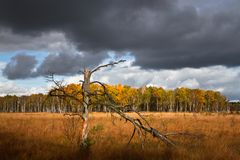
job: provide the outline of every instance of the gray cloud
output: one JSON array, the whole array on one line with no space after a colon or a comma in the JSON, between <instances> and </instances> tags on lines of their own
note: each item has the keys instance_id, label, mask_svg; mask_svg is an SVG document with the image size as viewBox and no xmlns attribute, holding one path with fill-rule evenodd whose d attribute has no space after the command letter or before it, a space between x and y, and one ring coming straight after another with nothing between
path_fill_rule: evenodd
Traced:
<instances>
[{"instance_id":1,"label":"gray cloud","mask_svg":"<svg viewBox=\"0 0 240 160\"><path fill-rule=\"evenodd\" d=\"M103 52L103 53L95 55L91 54L87 54L81 53L83 54L75 53L52 53L48 55L38 67L36 67L37 61L35 57L30 55L19 54L11 58L11 61L7 64L3 70L3 75L7 77L9 79L23 79L33 77L48 75L51 73L53 73L57 75L73 75L78 74L80 70L81 70L85 67L94 67L93 63L94 64L98 64L103 60L101 59L107 58L107 54Z\"/></svg>"},{"instance_id":2,"label":"gray cloud","mask_svg":"<svg viewBox=\"0 0 240 160\"><path fill-rule=\"evenodd\" d=\"M81 63L80 62L82 58L79 54L69 54L71 55L61 53L59 54L52 54L46 57L45 59L38 69L38 72L41 74L47 74L51 73L58 74L73 74L74 72L76 73L82 68L80 67Z\"/></svg>"},{"instance_id":3,"label":"gray cloud","mask_svg":"<svg viewBox=\"0 0 240 160\"><path fill-rule=\"evenodd\" d=\"M85 67L93 67L93 64L99 64L104 57L107 57L107 54L105 53L95 55L91 54L81 54L83 55L77 54L60 53L58 54L51 54L45 58L45 59L42 63L37 70L39 76L40 75L45 75L51 73L53 73L59 75L71 75L76 74Z\"/></svg>"},{"instance_id":4,"label":"gray cloud","mask_svg":"<svg viewBox=\"0 0 240 160\"><path fill-rule=\"evenodd\" d=\"M240 2L237 0L230 0L226 1L218 0L212 0L197 2L193 0L155 0L151 1L147 0L106 0L102 1L96 0L91 1L83 0L76 1L72 0L43 0L39 1L25 0L18 1L10 0L0 0L0 25L11 29L15 34L32 37L38 37L45 33L56 31L64 34L73 45L77 46L79 51L83 51L92 57L107 50L120 51L131 51L136 58L136 64L144 68L149 68L153 69L166 68L198 67L215 65L236 66L240 64L239 54L240 48L238 44L240 40L240 29L239 10Z\"/></svg>"},{"instance_id":5,"label":"gray cloud","mask_svg":"<svg viewBox=\"0 0 240 160\"><path fill-rule=\"evenodd\" d=\"M7 76L8 79L22 79L30 77L34 77L35 75L34 68L37 63L37 62L34 56L24 55L25 54L20 54L11 58L11 60L6 66L3 70L3 75Z\"/></svg>"}]
</instances>

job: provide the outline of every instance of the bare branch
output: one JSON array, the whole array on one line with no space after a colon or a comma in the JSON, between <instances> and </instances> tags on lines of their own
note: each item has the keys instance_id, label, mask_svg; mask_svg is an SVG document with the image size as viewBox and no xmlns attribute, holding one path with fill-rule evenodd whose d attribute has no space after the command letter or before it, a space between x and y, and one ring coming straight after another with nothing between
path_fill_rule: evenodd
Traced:
<instances>
[{"instance_id":1,"label":"bare branch","mask_svg":"<svg viewBox=\"0 0 240 160\"><path fill-rule=\"evenodd\" d=\"M67 97L75 100L79 102L80 102L82 101L75 96L67 93L62 89L54 88L56 89L51 90L49 93L50 96L55 96L56 97L63 98L63 99ZM55 93L58 92L60 93Z\"/></svg>"},{"instance_id":2,"label":"bare branch","mask_svg":"<svg viewBox=\"0 0 240 160\"><path fill-rule=\"evenodd\" d=\"M175 143L173 142L169 139L163 134L162 134L157 130L154 128L150 127L150 128L145 126L139 122L139 118L138 120L134 119L123 112L121 110L117 109L116 105L110 103L106 104L106 105L122 117L127 121L129 121L132 125L138 129L140 129L144 130L144 131L149 133L154 137L161 139L164 143L171 146L175 146Z\"/></svg>"},{"instance_id":3,"label":"bare branch","mask_svg":"<svg viewBox=\"0 0 240 160\"><path fill-rule=\"evenodd\" d=\"M147 120L142 116L144 115L142 115L136 110L129 108L128 107L127 111L130 111L135 113L146 123L149 128L150 126L150 125ZM125 107L126 106L122 107L125 108ZM131 105L126 105L129 106Z\"/></svg>"},{"instance_id":4,"label":"bare branch","mask_svg":"<svg viewBox=\"0 0 240 160\"><path fill-rule=\"evenodd\" d=\"M80 70L79 69L78 73L84 74L84 71Z\"/></svg>"},{"instance_id":5,"label":"bare branch","mask_svg":"<svg viewBox=\"0 0 240 160\"><path fill-rule=\"evenodd\" d=\"M136 127L134 125L134 129L129 141L128 144L129 145L131 141L134 136L136 131Z\"/></svg>"},{"instance_id":6,"label":"bare branch","mask_svg":"<svg viewBox=\"0 0 240 160\"><path fill-rule=\"evenodd\" d=\"M142 135L140 131L142 130L138 128L137 127L137 132L139 137L141 141L141 146L143 150L144 148L144 138L143 140Z\"/></svg>"},{"instance_id":7,"label":"bare branch","mask_svg":"<svg viewBox=\"0 0 240 160\"><path fill-rule=\"evenodd\" d=\"M163 135L167 137L170 136L180 136L178 135L183 136L188 136L196 138L201 138L205 136L202 134L193 134L186 132L174 132L172 133L167 133Z\"/></svg>"},{"instance_id":8,"label":"bare branch","mask_svg":"<svg viewBox=\"0 0 240 160\"><path fill-rule=\"evenodd\" d=\"M62 83L63 85L63 80L59 81L55 80L54 75L54 73L50 73L50 75L46 76L46 78L47 82L51 82L55 84L55 86L60 87L58 88L62 88L63 87Z\"/></svg>"},{"instance_id":9,"label":"bare branch","mask_svg":"<svg viewBox=\"0 0 240 160\"><path fill-rule=\"evenodd\" d=\"M83 80L79 80L79 82L83 84L85 82Z\"/></svg>"},{"instance_id":10,"label":"bare branch","mask_svg":"<svg viewBox=\"0 0 240 160\"><path fill-rule=\"evenodd\" d=\"M113 66L120 63L127 61L125 60L118 60L120 61L109 63L110 64L101 65L91 71L91 74L101 69L102 68L108 67L109 66Z\"/></svg>"},{"instance_id":11,"label":"bare branch","mask_svg":"<svg viewBox=\"0 0 240 160\"><path fill-rule=\"evenodd\" d=\"M107 96L108 102L102 105L106 105L108 107L123 118L127 121L129 121L136 129L138 133L140 138L142 142L142 148L143 146L143 140L141 135L147 135L143 133L142 130L149 133L154 137L161 139L164 143L168 145L175 146L175 143L174 143L163 134L162 134L154 128L153 129L142 115L136 111L133 111L138 114L141 119L145 122L146 122L147 126L143 125L143 124L140 119L135 119L129 116L123 112L120 108L123 108L114 103L115 102L112 97L108 92L105 85L102 83L98 81L95 81L91 83L96 83L100 84L103 88L104 90L104 94Z\"/></svg>"}]
</instances>

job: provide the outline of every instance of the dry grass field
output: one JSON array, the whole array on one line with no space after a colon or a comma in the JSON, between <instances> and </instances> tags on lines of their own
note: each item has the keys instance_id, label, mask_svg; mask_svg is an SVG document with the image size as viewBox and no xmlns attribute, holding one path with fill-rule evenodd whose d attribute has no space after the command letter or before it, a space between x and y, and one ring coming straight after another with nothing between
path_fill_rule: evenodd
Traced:
<instances>
[{"instance_id":1,"label":"dry grass field","mask_svg":"<svg viewBox=\"0 0 240 160\"><path fill-rule=\"evenodd\" d=\"M240 115L215 114L203 113L199 114L193 113L143 113L151 124L162 132L187 132L198 136L179 136L171 138L177 143L177 147L169 147L150 136L146 137L145 147L144 151L141 147L141 143L137 134L128 147L127 144L133 129L131 125L117 118L113 118L110 114L104 113L92 113L90 116L90 129L89 134L90 138L89 142L90 146L89 151L84 153L77 147L77 143L81 126L81 120L78 118L70 118L61 114L39 113L0 113L0 160L9 160L13 159L20 160L45 160L49 159L53 160L92 159L134 159L138 160L145 159L198 160L240 160Z\"/></svg>"}]
</instances>

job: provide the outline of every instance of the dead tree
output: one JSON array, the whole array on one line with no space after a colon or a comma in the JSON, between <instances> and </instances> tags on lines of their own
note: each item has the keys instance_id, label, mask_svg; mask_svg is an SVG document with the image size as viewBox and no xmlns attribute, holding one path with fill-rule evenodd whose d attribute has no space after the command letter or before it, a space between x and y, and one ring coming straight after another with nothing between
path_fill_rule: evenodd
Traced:
<instances>
[{"instance_id":1,"label":"dead tree","mask_svg":"<svg viewBox=\"0 0 240 160\"><path fill-rule=\"evenodd\" d=\"M93 73L98 71L103 68L115 65L126 61L122 60L114 62L96 67L96 68L91 70L86 68L81 72L84 76L84 80L80 80L81 85L82 87L82 91L70 94L65 91L62 81L55 81L53 74L47 78L56 85L49 93L50 96L56 96L63 99L68 98L74 99L74 100L78 101L81 108L81 113L67 114L71 116L77 115L82 117L83 123L83 127L82 129L80 145L84 148L88 147L88 134L89 128L88 130L89 111L89 107L93 105L102 105L107 107L111 114L115 113L119 116L126 121L131 123L134 128L133 132L128 143L129 145L136 132L139 137L141 141L143 148L144 146L144 141L147 133L161 140L166 144L171 146L175 146L175 143L169 139L169 136L180 135L188 135L184 133L167 133L163 134L156 129L152 127L147 121L138 111L131 109L131 105L124 106L120 106L116 103L107 89L106 85L98 81L91 82L90 80ZM103 89L94 91L90 91L90 85L97 84ZM138 118L132 117L125 113L126 110L134 112L138 115ZM103 101L98 101L94 103L90 102L92 98L98 99L102 98L106 99ZM78 94L82 94L83 100L78 99L77 96Z\"/></svg>"}]
</instances>

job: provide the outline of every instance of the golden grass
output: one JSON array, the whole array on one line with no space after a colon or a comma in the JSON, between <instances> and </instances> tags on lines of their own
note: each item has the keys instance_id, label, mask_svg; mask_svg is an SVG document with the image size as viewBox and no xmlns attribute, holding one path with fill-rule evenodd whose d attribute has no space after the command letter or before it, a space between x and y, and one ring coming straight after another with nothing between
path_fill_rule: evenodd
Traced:
<instances>
[{"instance_id":1,"label":"golden grass","mask_svg":"<svg viewBox=\"0 0 240 160\"><path fill-rule=\"evenodd\" d=\"M102 113L92 113L90 116L90 130L89 134L91 147L87 153L82 153L77 146L77 142L81 128L81 120L77 118L68 118L62 114L48 113L0 113L0 160L6 160L15 159L22 160L37 159L41 160L46 159L137 159L146 159L203 160L224 160L228 159L235 160L240 160L240 115L209 114L205 113L200 114L194 113L143 113L151 124L162 132L187 132L198 135L204 135L200 137L179 136L172 139L178 144L176 148L167 147L161 142L149 136L146 137L145 149L141 150L141 143L137 135L133 139L129 147L126 145L131 135L133 128L130 124L117 118L112 118L110 114Z\"/></svg>"}]
</instances>

